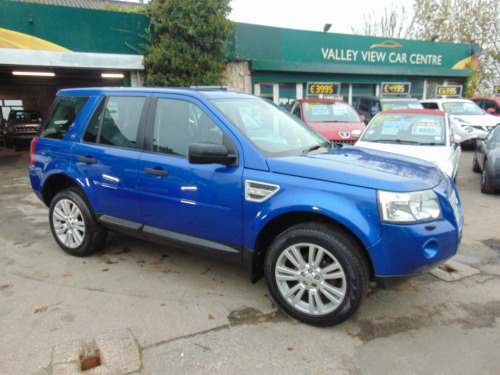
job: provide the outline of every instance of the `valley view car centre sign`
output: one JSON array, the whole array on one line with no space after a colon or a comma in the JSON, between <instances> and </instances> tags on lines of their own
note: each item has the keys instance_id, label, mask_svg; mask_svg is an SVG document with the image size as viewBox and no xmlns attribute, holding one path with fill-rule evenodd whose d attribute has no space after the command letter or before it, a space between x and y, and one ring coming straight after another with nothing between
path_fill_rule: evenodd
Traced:
<instances>
[{"instance_id":1,"label":"valley view car centre sign","mask_svg":"<svg viewBox=\"0 0 500 375\"><path fill-rule=\"evenodd\" d=\"M416 65L429 65L442 66L443 55L428 54L426 55L417 53L413 53L409 55L406 53L388 52L368 50L368 51L336 49L328 48L321 48L322 54L325 60L330 60L354 62L360 61L373 63L378 62L393 64L406 64L408 63Z\"/></svg>"},{"instance_id":2,"label":"valley view car centre sign","mask_svg":"<svg viewBox=\"0 0 500 375\"><path fill-rule=\"evenodd\" d=\"M461 78L469 77L472 73L472 64L478 60L473 53L475 45L460 43L449 43L385 38L277 28L238 23L232 47L232 58L242 60L252 60L252 70L289 72L373 75L388 75Z\"/></svg>"}]
</instances>

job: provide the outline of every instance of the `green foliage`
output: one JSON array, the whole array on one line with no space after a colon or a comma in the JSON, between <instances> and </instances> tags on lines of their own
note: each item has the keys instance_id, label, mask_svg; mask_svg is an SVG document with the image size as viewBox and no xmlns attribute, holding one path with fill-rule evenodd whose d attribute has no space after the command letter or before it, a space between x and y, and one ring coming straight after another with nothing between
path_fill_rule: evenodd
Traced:
<instances>
[{"instance_id":1,"label":"green foliage","mask_svg":"<svg viewBox=\"0 0 500 375\"><path fill-rule=\"evenodd\" d=\"M479 82L479 70L475 69L477 70L474 70L472 75L466 79L465 84L465 93L464 97L466 98L470 98L474 97L478 88Z\"/></svg>"},{"instance_id":2,"label":"green foliage","mask_svg":"<svg viewBox=\"0 0 500 375\"><path fill-rule=\"evenodd\" d=\"M472 53L478 45L484 51L479 56L479 66L473 71L473 75L467 79L466 84L465 97L471 97L482 94L488 95L496 81L500 78L500 39L499 35L500 25L500 2L496 0L415 0L414 7L414 27L411 37L417 39L430 40L432 36L439 36L438 42L466 43L470 44Z\"/></svg>"},{"instance_id":3,"label":"green foliage","mask_svg":"<svg viewBox=\"0 0 500 375\"><path fill-rule=\"evenodd\" d=\"M147 86L172 86L176 87L216 85L222 85L224 63L227 52L227 43L233 29L233 24L227 17L230 11L229 0L152 0L148 5L146 14L150 20L150 24L146 38L148 43L143 45L145 58L144 63L146 74L145 80Z\"/></svg>"},{"instance_id":4,"label":"green foliage","mask_svg":"<svg viewBox=\"0 0 500 375\"><path fill-rule=\"evenodd\" d=\"M122 12L126 13L130 13L145 14L146 10L146 7L142 6L133 7L129 7L117 5L105 5L102 10L111 11Z\"/></svg>"}]
</instances>

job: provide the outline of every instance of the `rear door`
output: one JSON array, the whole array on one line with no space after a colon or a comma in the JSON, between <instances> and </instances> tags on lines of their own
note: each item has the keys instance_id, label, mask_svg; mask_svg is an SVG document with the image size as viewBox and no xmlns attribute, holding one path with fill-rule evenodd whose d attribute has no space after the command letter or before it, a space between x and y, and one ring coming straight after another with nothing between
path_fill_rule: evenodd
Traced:
<instances>
[{"instance_id":1,"label":"rear door","mask_svg":"<svg viewBox=\"0 0 500 375\"><path fill-rule=\"evenodd\" d=\"M237 154L237 141L224 127L216 116L197 100L187 96L164 95L152 100L152 109L148 118L148 131L146 137L148 151L139 156L139 184L142 195L142 202L144 229L145 234L151 238L169 240L182 243L208 252L214 249L225 257L237 260L241 259L242 227L242 176L243 170L242 163L230 166L219 164L197 165L188 163L188 148L191 143L207 143L223 144Z\"/></svg>"},{"instance_id":2,"label":"rear door","mask_svg":"<svg viewBox=\"0 0 500 375\"><path fill-rule=\"evenodd\" d=\"M106 216L140 222L142 218L140 207L140 197L138 191L138 162L142 147L143 137L143 127L147 110L148 96L130 95L114 95L103 97L97 109L93 115L86 129L81 143L75 144L72 150L72 164L78 168L80 173L86 180L81 182L88 187L88 194L95 212Z\"/></svg>"}]
</instances>

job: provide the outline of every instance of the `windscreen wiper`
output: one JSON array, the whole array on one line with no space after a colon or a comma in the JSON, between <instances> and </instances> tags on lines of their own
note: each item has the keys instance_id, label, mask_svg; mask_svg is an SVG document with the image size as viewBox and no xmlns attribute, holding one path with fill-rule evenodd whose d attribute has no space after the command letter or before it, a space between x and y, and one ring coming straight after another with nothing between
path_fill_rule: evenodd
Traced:
<instances>
[{"instance_id":1,"label":"windscreen wiper","mask_svg":"<svg viewBox=\"0 0 500 375\"><path fill-rule=\"evenodd\" d=\"M384 143L390 143L407 144L422 144L419 142L407 140L395 139L377 139L375 140L369 140L370 142L379 143L377 142Z\"/></svg>"},{"instance_id":2,"label":"windscreen wiper","mask_svg":"<svg viewBox=\"0 0 500 375\"><path fill-rule=\"evenodd\" d=\"M305 155L309 153L310 152L317 150L322 147L327 147L327 146L323 144L319 144L317 145L311 146L307 148L302 151L302 155ZM331 142L329 145L329 148L330 150L333 146Z\"/></svg>"}]
</instances>

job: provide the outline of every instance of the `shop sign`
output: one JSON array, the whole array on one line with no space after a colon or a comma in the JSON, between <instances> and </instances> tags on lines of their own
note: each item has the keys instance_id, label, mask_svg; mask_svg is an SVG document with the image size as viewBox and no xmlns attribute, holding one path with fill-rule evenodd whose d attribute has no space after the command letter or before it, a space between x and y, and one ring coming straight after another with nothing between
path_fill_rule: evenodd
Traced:
<instances>
[{"instance_id":1,"label":"shop sign","mask_svg":"<svg viewBox=\"0 0 500 375\"><path fill-rule=\"evenodd\" d=\"M460 85L453 85L449 86L445 85L440 85L436 86L436 92L435 96L439 98L444 96L449 97L462 97L462 88L464 88Z\"/></svg>"},{"instance_id":2,"label":"shop sign","mask_svg":"<svg viewBox=\"0 0 500 375\"><path fill-rule=\"evenodd\" d=\"M338 96L340 93L340 83L315 82L307 82L307 96L312 95L319 95Z\"/></svg>"},{"instance_id":3,"label":"shop sign","mask_svg":"<svg viewBox=\"0 0 500 375\"><path fill-rule=\"evenodd\" d=\"M324 60L329 61L343 62L364 63L374 63L397 64L410 65L443 66L443 55L434 53L410 53L399 51L383 50L384 49L403 48L402 44L392 41L387 41L383 43L370 45L370 50L347 49L331 48L321 47L321 53ZM373 48L383 48L380 50L373 50Z\"/></svg>"},{"instance_id":4,"label":"shop sign","mask_svg":"<svg viewBox=\"0 0 500 375\"><path fill-rule=\"evenodd\" d=\"M494 94L499 95L500 95L500 85L495 85L493 91Z\"/></svg>"},{"instance_id":5,"label":"shop sign","mask_svg":"<svg viewBox=\"0 0 500 375\"><path fill-rule=\"evenodd\" d=\"M392 83L385 82L381 83L381 94L384 95L409 95L411 90L411 83L409 82L397 83Z\"/></svg>"}]
</instances>

